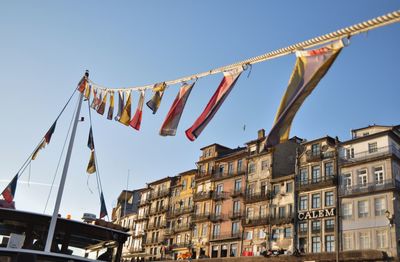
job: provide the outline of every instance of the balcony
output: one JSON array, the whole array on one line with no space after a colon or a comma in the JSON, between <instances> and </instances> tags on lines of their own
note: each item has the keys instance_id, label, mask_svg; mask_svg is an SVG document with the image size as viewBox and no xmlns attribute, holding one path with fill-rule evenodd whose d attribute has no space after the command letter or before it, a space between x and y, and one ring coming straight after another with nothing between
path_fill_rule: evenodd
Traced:
<instances>
[{"instance_id":1,"label":"balcony","mask_svg":"<svg viewBox=\"0 0 400 262\"><path fill-rule=\"evenodd\" d=\"M191 230L192 226L190 223L183 223L175 225L175 228L174 226L173 230L175 233Z\"/></svg>"},{"instance_id":2,"label":"balcony","mask_svg":"<svg viewBox=\"0 0 400 262\"><path fill-rule=\"evenodd\" d=\"M217 172L213 174L212 173L211 181L217 181L222 180L224 179L233 177L243 175L245 174L244 170L238 170L234 172L233 171L229 172Z\"/></svg>"},{"instance_id":3,"label":"balcony","mask_svg":"<svg viewBox=\"0 0 400 262\"><path fill-rule=\"evenodd\" d=\"M325 232L334 232L334 226L325 226Z\"/></svg>"},{"instance_id":4,"label":"balcony","mask_svg":"<svg viewBox=\"0 0 400 262\"><path fill-rule=\"evenodd\" d=\"M349 157L345 156L346 157L340 157L340 162L343 166L350 165L354 163L372 160L378 158L394 156L400 159L400 150L393 146L389 146L385 147L377 148L376 149L369 151L365 151L357 153Z\"/></svg>"},{"instance_id":5,"label":"balcony","mask_svg":"<svg viewBox=\"0 0 400 262\"><path fill-rule=\"evenodd\" d=\"M297 181L297 185L298 185L300 191L305 191L322 188L326 187L335 186L337 185L337 177L332 175L333 176L324 176L311 179Z\"/></svg>"},{"instance_id":6,"label":"balcony","mask_svg":"<svg viewBox=\"0 0 400 262\"><path fill-rule=\"evenodd\" d=\"M262 201L269 200L271 199L272 195L270 191L263 191L259 192L247 192L245 196L245 203L249 204L250 203L258 202Z\"/></svg>"},{"instance_id":7,"label":"balcony","mask_svg":"<svg viewBox=\"0 0 400 262\"><path fill-rule=\"evenodd\" d=\"M148 217L149 219L148 214L144 214L142 215L138 215L137 220L136 218L137 221L144 220L148 219Z\"/></svg>"},{"instance_id":8,"label":"balcony","mask_svg":"<svg viewBox=\"0 0 400 262\"><path fill-rule=\"evenodd\" d=\"M208 213L202 213L198 214L193 214L192 217L192 221L195 222L201 222L209 220L210 216L210 214Z\"/></svg>"},{"instance_id":9,"label":"balcony","mask_svg":"<svg viewBox=\"0 0 400 262\"><path fill-rule=\"evenodd\" d=\"M132 247L130 248L129 249L129 253L135 254L138 253L144 253L145 251L146 250L142 247Z\"/></svg>"},{"instance_id":10,"label":"balcony","mask_svg":"<svg viewBox=\"0 0 400 262\"><path fill-rule=\"evenodd\" d=\"M210 221L214 223L226 220L227 218L227 216L223 214L211 214L209 220L210 218Z\"/></svg>"},{"instance_id":11,"label":"balcony","mask_svg":"<svg viewBox=\"0 0 400 262\"><path fill-rule=\"evenodd\" d=\"M246 226L256 226L265 225L269 224L269 217L265 215L266 216L261 216L257 217L247 218L243 220L243 225Z\"/></svg>"},{"instance_id":12,"label":"balcony","mask_svg":"<svg viewBox=\"0 0 400 262\"><path fill-rule=\"evenodd\" d=\"M168 211L168 208L166 206L162 206L164 207L154 208L150 209L149 215L153 215L163 213Z\"/></svg>"},{"instance_id":13,"label":"balcony","mask_svg":"<svg viewBox=\"0 0 400 262\"><path fill-rule=\"evenodd\" d=\"M163 233L164 233L164 236L169 236L174 234L174 230L172 228L168 228L166 229L165 229Z\"/></svg>"},{"instance_id":14,"label":"balcony","mask_svg":"<svg viewBox=\"0 0 400 262\"><path fill-rule=\"evenodd\" d=\"M228 198L229 196L229 192L223 192L225 191L219 192L216 191L212 193L212 199L216 201L222 200Z\"/></svg>"},{"instance_id":15,"label":"balcony","mask_svg":"<svg viewBox=\"0 0 400 262\"><path fill-rule=\"evenodd\" d=\"M212 191L203 191L201 192L195 193L193 197L193 200L196 201L200 201L204 200L211 199Z\"/></svg>"},{"instance_id":16,"label":"balcony","mask_svg":"<svg viewBox=\"0 0 400 262\"><path fill-rule=\"evenodd\" d=\"M192 245L193 244L189 241L184 242L176 243L172 244L172 249L188 248L190 248Z\"/></svg>"},{"instance_id":17,"label":"balcony","mask_svg":"<svg viewBox=\"0 0 400 262\"><path fill-rule=\"evenodd\" d=\"M147 230L151 230L165 228L166 226L166 221L164 220L158 223L149 223L147 229Z\"/></svg>"},{"instance_id":18,"label":"balcony","mask_svg":"<svg viewBox=\"0 0 400 262\"><path fill-rule=\"evenodd\" d=\"M235 233L221 234L212 234L211 237L210 241L219 241L223 240L240 239L241 237L241 233L239 232Z\"/></svg>"},{"instance_id":19,"label":"balcony","mask_svg":"<svg viewBox=\"0 0 400 262\"><path fill-rule=\"evenodd\" d=\"M308 231L306 230L300 230L299 233L300 236L307 236L308 235Z\"/></svg>"},{"instance_id":20,"label":"balcony","mask_svg":"<svg viewBox=\"0 0 400 262\"><path fill-rule=\"evenodd\" d=\"M286 215L275 217L271 217L270 219L270 223L271 225L275 225L290 224L294 222L294 214L288 214L290 215Z\"/></svg>"},{"instance_id":21,"label":"balcony","mask_svg":"<svg viewBox=\"0 0 400 262\"><path fill-rule=\"evenodd\" d=\"M335 154L335 151L323 152L311 153L313 152L309 151L306 154L306 161L309 162L316 162L324 160L322 159L334 158Z\"/></svg>"},{"instance_id":22,"label":"balcony","mask_svg":"<svg viewBox=\"0 0 400 262\"><path fill-rule=\"evenodd\" d=\"M185 214L193 212L194 210L193 206L191 207L184 207L177 209L173 210L169 210L167 216L167 217L171 218Z\"/></svg>"},{"instance_id":23,"label":"balcony","mask_svg":"<svg viewBox=\"0 0 400 262\"><path fill-rule=\"evenodd\" d=\"M245 194L244 190L238 189L239 190L235 190L231 192L230 196L233 197L243 197Z\"/></svg>"},{"instance_id":24,"label":"balcony","mask_svg":"<svg viewBox=\"0 0 400 262\"><path fill-rule=\"evenodd\" d=\"M244 212L242 211L234 211L229 214L229 218L232 220L240 219L244 217L245 217Z\"/></svg>"},{"instance_id":25,"label":"balcony","mask_svg":"<svg viewBox=\"0 0 400 262\"><path fill-rule=\"evenodd\" d=\"M150 200L154 200L160 198L161 198L169 196L170 192L170 190L168 189L166 190L164 190L156 192L152 192L150 196Z\"/></svg>"},{"instance_id":26,"label":"balcony","mask_svg":"<svg viewBox=\"0 0 400 262\"><path fill-rule=\"evenodd\" d=\"M391 179L387 179L379 182L367 183L363 185L359 185L349 186L346 187L342 185L339 189L339 193L341 197L360 195L373 192L374 193L381 191L394 190L400 191L400 181L395 180Z\"/></svg>"},{"instance_id":27,"label":"balcony","mask_svg":"<svg viewBox=\"0 0 400 262\"><path fill-rule=\"evenodd\" d=\"M150 199L145 199L147 200L141 200L139 203L139 207L147 205L151 204L150 203Z\"/></svg>"},{"instance_id":28,"label":"balcony","mask_svg":"<svg viewBox=\"0 0 400 262\"><path fill-rule=\"evenodd\" d=\"M320 234L321 232L321 228L312 228L311 233L314 234Z\"/></svg>"},{"instance_id":29,"label":"balcony","mask_svg":"<svg viewBox=\"0 0 400 262\"><path fill-rule=\"evenodd\" d=\"M212 172L208 172L198 171L198 172L195 176L195 180L203 180L210 179L212 175Z\"/></svg>"}]
</instances>

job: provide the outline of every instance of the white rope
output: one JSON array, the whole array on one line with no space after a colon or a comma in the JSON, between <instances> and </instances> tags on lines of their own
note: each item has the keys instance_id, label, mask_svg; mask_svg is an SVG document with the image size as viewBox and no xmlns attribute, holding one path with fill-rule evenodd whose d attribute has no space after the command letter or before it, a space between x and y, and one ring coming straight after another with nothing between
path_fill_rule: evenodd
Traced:
<instances>
[{"instance_id":1,"label":"white rope","mask_svg":"<svg viewBox=\"0 0 400 262\"><path fill-rule=\"evenodd\" d=\"M166 85L168 86L188 81L190 81L210 75L221 73L237 67L246 67L250 65L287 55L299 50L313 47L346 37L349 37L384 26L395 23L400 22L400 10L392 12L354 25L320 36L295 44L266 53L261 55L228 65L212 69L208 71L187 76L173 80L165 81ZM103 90L126 91L153 89L154 84L122 88L108 88L95 83L89 79L89 83L95 88Z\"/></svg>"}]
</instances>

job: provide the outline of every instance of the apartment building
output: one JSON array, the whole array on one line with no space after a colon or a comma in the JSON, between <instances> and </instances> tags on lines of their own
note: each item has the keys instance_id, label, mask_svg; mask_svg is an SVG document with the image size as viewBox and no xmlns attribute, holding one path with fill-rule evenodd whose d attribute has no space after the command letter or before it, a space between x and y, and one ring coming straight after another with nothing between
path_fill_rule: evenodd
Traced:
<instances>
[{"instance_id":1,"label":"apartment building","mask_svg":"<svg viewBox=\"0 0 400 262\"><path fill-rule=\"evenodd\" d=\"M342 236L341 249L346 250L352 250L375 249L384 251L391 257L398 257L400 253L398 241L400 237L399 231L400 213L399 193L400 187L400 126L381 126L376 125L352 130L352 138L342 143L339 154L340 160L340 201L342 222L341 226Z\"/></svg>"},{"instance_id":2,"label":"apartment building","mask_svg":"<svg viewBox=\"0 0 400 262\"><path fill-rule=\"evenodd\" d=\"M244 200L243 202L245 179L246 148L242 147L237 148L229 150L215 160L215 172L212 174L211 179L213 190L211 198L212 202L210 218L211 223L210 250L210 257L235 257L240 256L242 233L242 225L241 220L244 216Z\"/></svg>"},{"instance_id":3,"label":"apartment building","mask_svg":"<svg viewBox=\"0 0 400 262\"><path fill-rule=\"evenodd\" d=\"M147 187L142 189L138 190L140 194L140 199L138 205L138 211L135 223L136 225L133 236L132 236L134 240L133 245L131 252L134 261L144 261L147 256L145 246L147 233L148 217L150 209L150 197L151 189Z\"/></svg>"},{"instance_id":4,"label":"apartment building","mask_svg":"<svg viewBox=\"0 0 400 262\"><path fill-rule=\"evenodd\" d=\"M297 197L297 226L298 246L299 252L307 253L334 252L337 248L335 239L338 239L336 227L337 221L336 215L337 211L337 176L338 168L337 149L339 145L338 139L327 136L310 141L303 142L298 154L296 187Z\"/></svg>"},{"instance_id":5,"label":"apartment building","mask_svg":"<svg viewBox=\"0 0 400 262\"><path fill-rule=\"evenodd\" d=\"M149 198L150 202L149 206L148 221L146 235L146 252L149 257L149 260L157 260L164 259L166 251L167 244L167 240L165 237L165 231L167 224L167 212L169 208L170 194L171 193L170 189L174 186L176 181L176 177L166 177L159 180L149 183L148 186L150 190Z\"/></svg>"},{"instance_id":6,"label":"apartment building","mask_svg":"<svg viewBox=\"0 0 400 262\"><path fill-rule=\"evenodd\" d=\"M194 209L193 194L195 183L195 176L197 172L196 168L182 173L177 176L175 185L171 187L171 192L170 203L167 215L167 225L164 234L167 239L167 245L166 254L168 258L176 260L178 255L191 253L192 249L192 231L193 225L191 220Z\"/></svg>"}]
</instances>

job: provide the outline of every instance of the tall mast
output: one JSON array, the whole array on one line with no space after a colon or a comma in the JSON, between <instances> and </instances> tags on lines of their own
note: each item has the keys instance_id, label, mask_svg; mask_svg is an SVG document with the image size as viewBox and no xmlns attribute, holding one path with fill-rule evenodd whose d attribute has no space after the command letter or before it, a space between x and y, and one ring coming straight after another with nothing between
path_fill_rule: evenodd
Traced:
<instances>
[{"instance_id":1,"label":"tall mast","mask_svg":"<svg viewBox=\"0 0 400 262\"><path fill-rule=\"evenodd\" d=\"M77 128L77 124L79 120L80 113L82 102L83 92L79 94L78 108L77 108L73 124L70 141L69 142L68 149L65 160L62 174L58 191L54 209L50 224L47 238L45 248L45 252L51 252L51 248L55 230L56 225L61 201L65 183L72 151ZM86 69L85 76L86 80L89 76L89 71Z\"/></svg>"}]
</instances>

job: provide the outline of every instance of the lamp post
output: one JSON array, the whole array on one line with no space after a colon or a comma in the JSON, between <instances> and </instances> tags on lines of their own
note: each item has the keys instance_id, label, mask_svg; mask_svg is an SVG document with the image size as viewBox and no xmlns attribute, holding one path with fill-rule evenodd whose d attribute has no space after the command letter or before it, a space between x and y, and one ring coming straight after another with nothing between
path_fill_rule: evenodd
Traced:
<instances>
[{"instance_id":1,"label":"lamp post","mask_svg":"<svg viewBox=\"0 0 400 262\"><path fill-rule=\"evenodd\" d=\"M392 213L388 210L386 210L385 213L386 219L387 217L389 224L388 222L389 230L389 249L393 248L392 247L392 238L391 229L394 223L394 214L390 214Z\"/></svg>"}]
</instances>

